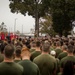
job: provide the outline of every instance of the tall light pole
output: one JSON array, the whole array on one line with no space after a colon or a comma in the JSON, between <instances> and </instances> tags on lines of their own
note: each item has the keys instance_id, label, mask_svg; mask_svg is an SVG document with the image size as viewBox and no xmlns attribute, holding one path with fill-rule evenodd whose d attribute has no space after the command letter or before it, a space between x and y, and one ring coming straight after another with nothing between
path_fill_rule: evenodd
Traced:
<instances>
[{"instance_id":1,"label":"tall light pole","mask_svg":"<svg viewBox=\"0 0 75 75\"><path fill-rule=\"evenodd\" d=\"M23 24L22 26L22 36L23 34Z\"/></svg>"},{"instance_id":2,"label":"tall light pole","mask_svg":"<svg viewBox=\"0 0 75 75\"><path fill-rule=\"evenodd\" d=\"M17 18L15 18L14 25L14 36L16 33L16 22Z\"/></svg>"}]
</instances>

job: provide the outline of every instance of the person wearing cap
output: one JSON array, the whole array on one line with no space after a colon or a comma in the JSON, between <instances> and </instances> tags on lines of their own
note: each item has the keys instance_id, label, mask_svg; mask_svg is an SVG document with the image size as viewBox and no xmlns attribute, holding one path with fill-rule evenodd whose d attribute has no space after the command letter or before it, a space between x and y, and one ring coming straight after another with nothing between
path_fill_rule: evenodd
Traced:
<instances>
[{"instance_id":1,"label":"person wearing cap","mask_svg":"<svg viewBox=\"0 0 75 75\"><path fill-rule=\"evenodd\" d=\"M68 55L65 57L61 59L61 61L60 61L60 72L63 74L65 72L65 75L74 75L75 73L74 70L75 70L75 56L73 55L73 51L74 49L72 45L68 45ZM73 67L71 66L73 64ZM70 74L70 73L73 73L73 74ZM69 63L71 63L69 64ZM67 68L65 69L65 68ZM66 74L66 73L68 73ZM66 64L67 63L67 64ZM66 67L67 66L67 67ZM65 71L64 70L65 70Z\"/></svg>"},{"instance_id":2,"label":"person wearing cap","mask_svg":"<svg viewBox=\"0 0 75 75\"><path fill-rule=\"evenodd\" d=\"M23 67L20 65L14 62L14 58L13 60L14 54L14 50L15 50L13 45L9 44L11 45L6 45L4 49L4 61L0 63L0 75L23 75Z\"/></svg>"},{"instance_id":3,"label":"person wearing cap","mask_svg":"<svg viewBox=\"0 0 75 75\"><path fill-rule=\"evenodd\" d=\"M56 60L57 66L56 74L58 74L60 72L59 63L59 59L57 58L55 56L56 56L56 53L53 49L50 53L50 55L53 55L51 56L55 57Z\"/></svg>"},{"instance_id":4,"label":"person wearing cap","mask_svg":"<svg viewBox=\"0 0 75 75\"><path fill-rule=\"evenodd\" d=\"M24 70L24 75L40 75L40 73L39 69L37 65L31 61L30 60L30 56L31 56L29 48L25 48L27 47L23 48L22 47L21 54L22 60L18 63L23 66Z\"/></svg>"},{"instance_id":5,"label":"person wearing cap","mask_svg":"<svg viewBox=\"0 0 75 75\"><path fill-rule=\"evenodd\" d=\"M42 53L40 55L35 58L34 58L33 62L38 65L38 66L40 70L41 75L56 75L56 59L48 53L51 53L49 52L50 50L50 43L48 42L44 42L42 46Z\"/></svg>"},{"instance_id":6,"label":"person wearing cap","mask_svg":"<svg viewBox=\"0 0 75 75\"><path fill-rule=\"evenodd\" d=\"M53 49L50 53L51 55L55 57L56 53Z\"/></svg>"}]
</instances>

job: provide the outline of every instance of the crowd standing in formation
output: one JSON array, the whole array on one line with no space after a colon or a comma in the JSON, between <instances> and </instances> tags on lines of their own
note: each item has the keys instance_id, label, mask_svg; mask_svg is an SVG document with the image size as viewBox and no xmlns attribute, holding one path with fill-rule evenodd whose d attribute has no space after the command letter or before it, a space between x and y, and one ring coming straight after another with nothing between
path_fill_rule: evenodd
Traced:
<instances>
[{"instance_id":1,"label":"crowd standing in formation","mask_svg":"<svg viewBox=\"0 0 75 75\"><path fill-rule=\"evenodd\" d=\"M44 36L46 37L34 38L18 38L10 40L6 39L4 40L0 40L0 75L74 75L75 73L75 38L71 37L72 38L62 37L48 37Z\"/></svg>"}]
</instances>

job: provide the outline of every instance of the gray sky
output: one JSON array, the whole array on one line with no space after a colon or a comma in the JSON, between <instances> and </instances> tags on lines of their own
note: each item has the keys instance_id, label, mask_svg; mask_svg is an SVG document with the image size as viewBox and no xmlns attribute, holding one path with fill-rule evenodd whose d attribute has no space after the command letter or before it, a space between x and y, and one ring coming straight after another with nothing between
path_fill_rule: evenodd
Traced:
<instances>
[{"instance_id":1,"label":"gray sky","mask_svg":"<svg viewBox=\"0 0 75 75\"><path fill-rule=\"evenodd\" d=\"M33 28L34 25L35 25L35 21L34 18L32 18L31 16L24 16L19 13L19 14L14 14L10 12L9 4L10 3L9 0L0 0L0 25L3 21L7 27L8 31L14 31L14 23L15 23L15 19L16 19L16 30L19 30L20 32L22 32L22 25L23 25L23 31L24 33L30 32L30 29ZM17 19L16 18L17 18Z\"/></svg>"}]
</instances>

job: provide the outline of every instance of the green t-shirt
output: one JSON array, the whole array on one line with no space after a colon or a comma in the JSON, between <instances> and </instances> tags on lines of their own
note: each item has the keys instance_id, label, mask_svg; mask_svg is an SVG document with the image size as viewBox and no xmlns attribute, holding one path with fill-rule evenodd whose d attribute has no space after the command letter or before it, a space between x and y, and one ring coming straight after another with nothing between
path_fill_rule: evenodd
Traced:
<instances>
[{"instance_id":1,"label":"green t-shirt","mask_svg":"<svg viewBox=\"0 0 75 75\"><path fill-rule=\"evenodd\" d=\"M38 66L34 63L29 60L23 60L18 63L23 66L24 70L24 75L40 75L40 72Z\"/></svg>"},{"instance_id":2,"label":"green t-shirt","mask_svg":"<svg viewBox=\"0 0 75 75\"><path fill-rule=\"evenodd\" d=\"M56 73L59 73L60 72L60 68L59 61L60 61L57 57L56 59L57 67Z\"/></svg>"},{"instance_id":3,"label":"green t-shirt","mask_svg":"<svg viewBox=\"0 0 75 75\"><path fill-rule=\"evenodd\" d=\"M50 52L51 51L55 49L52 45L50 48Z\"/></svg>"},{"instance_id":4,"label":"green t-shirt","mask_svg":"<svg viewBox=\"0 0 75 75\"><path fill-rule=\"evenodd\" d=\"M58 56L59 61L60 60L68 55L68 53L66 52L61 52Z\"/></svg>"},{"instance_id":5,"label":"green t-shirt","mask_svg":"<svg viewBox=\"0 0 75 75\"><path fill-rule=\"evenodd\" d=\"M30 49L30 51L31 53L35 51L35 49Z\"/></svg>"},{"instance_id":6,"label":"green t-shirt","mask_svg":"<svg viewBox=\"0 0 75 75\"><path fill-rule=\"evenodd\" d=\"M62 75L61 71L60 73L56 74L58 75Z\"/></svg>"},{"instance_id":7,"label":"green t-shirt","mask_svg":"<svg viewBox=\"0 0 75 75\"><path fill-rule=\"evenodd\" d=\"M14 62L1 62L0 65L0 75L23 75L23 67L20 65Z\"/></svg>"},{"instance_id":8,"label":"green t-shirt","mask_svg":"<svg viewBox=\"0 0 75 75\"><path fill-rule=\"evenodd\" d=\"M18 63L19 62L22 60L14 60L14 62Z\"/></svg>"},{"instance_id":9,"label":"green t-shirt","mask_svg":"<svg viewBox=\"0 0 75 75\"><path fill-rule=\"evenodd\" d=\"M66 62L69 61L73 61L71 62L75 63L75 57L73 56L67 56L63 58L62 58L60 62L60 67L63 68Z\"/></svg>"},{"instance_id":10,"label":"green t-shirt","mask_svg":"<svg viewBox=\"0 0 75 75\"><path fill-rule=\"evenodd\" d=\"M63 69L62 74L69 75L74 75L75 73L75 68L74 70L75 62L75 57L73 56L68 56L64 57L63 59L61 59L60 63L60 67Z\"/></svg>"},{"instance_id":11,"label":"green t-shirt","mask_svg":"<svg viewBox=\"0 0 75 75\"><path fill-rule=\"evenodd\" d=\"M41 54L41 51L35 51L31 53L31 55L30 59L32 62L34 58Z\"/></svg>"},{"instance_id":12,"label":"green t-shirt","mask_svg":"<svg viewBox=\"0 0 75 75\"><path fill-rule=\"evenodd\" d=\"M61 49L60 49L55 49L56 55L56 59L58 56L62 51Z\"/></svg>"},{"instance_id":13,"label":"green t-shirt","mask_svg":"<svg viewBox=\"0 0 75 75\"><path fill-rule=\"evenodd\" d=\"M38 56L32 61L36 64L37 64L40 70L41 75L53 75L53 73L56 69L56 65L57 67L56 63L56 59L52 56L48 54L42 54Z\"/></svg>"}]
</instances>

